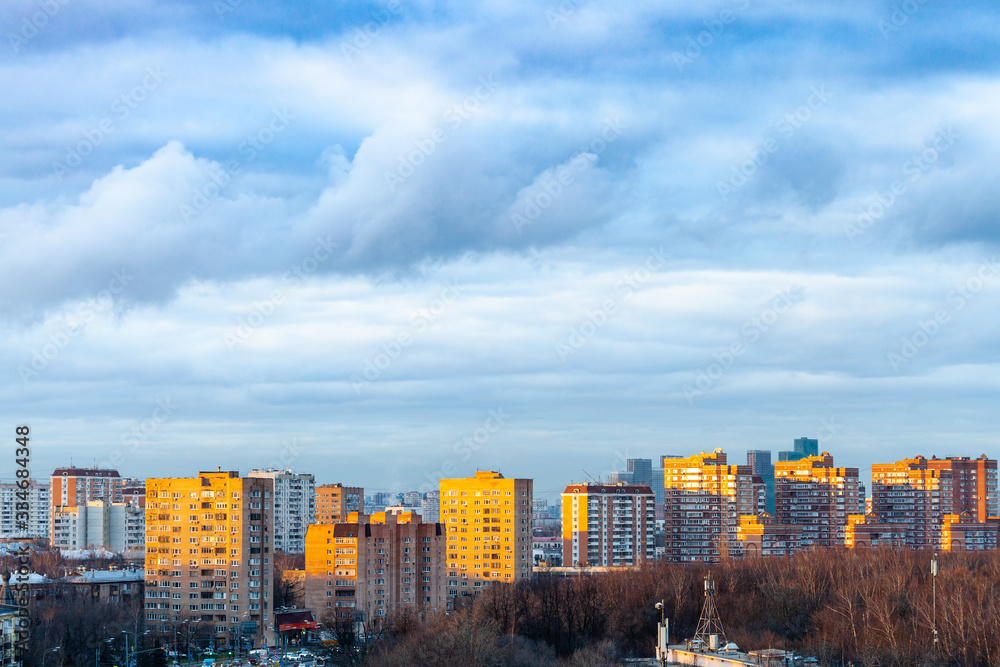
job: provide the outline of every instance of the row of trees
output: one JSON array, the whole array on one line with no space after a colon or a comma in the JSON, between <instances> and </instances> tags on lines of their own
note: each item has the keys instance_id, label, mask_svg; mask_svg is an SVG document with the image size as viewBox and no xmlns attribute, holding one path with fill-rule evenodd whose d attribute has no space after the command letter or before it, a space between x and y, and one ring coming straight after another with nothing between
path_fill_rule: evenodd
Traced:
<instances>
[{"instance_id":1,"label":"row of trees","mask_svg":"<svg viewBox=\"0 0 1000 667\"><path fill-rule=\"evenodd\" d=\"M937 627L940 640L936 655L932 639L934 618L930 552L878 549L874 550L827 550L804 553L792 559L727 560L710 567L716 582L716 602L729 639L746 648L782 648L815 656L825 665L904 666L946 664L972 667L1000 665L1000 552L957 553L940 555L937 582ZM637 570L568 578L543 575L514 586L490 586L469 607L446 616L397 615L366 664L387 667L398 665L612 665L623 657L651 657L655 651L656 601L664 600L674 642L693 635L704 599L703 581L708 566L655 563Z\"/></svg>"}]
</instances>

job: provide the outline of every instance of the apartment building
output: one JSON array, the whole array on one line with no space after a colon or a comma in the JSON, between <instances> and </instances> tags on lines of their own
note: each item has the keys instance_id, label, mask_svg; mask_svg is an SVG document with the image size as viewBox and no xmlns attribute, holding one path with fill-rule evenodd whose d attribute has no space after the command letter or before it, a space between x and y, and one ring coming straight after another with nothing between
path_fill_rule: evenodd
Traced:
<instances>
[{"instance_id":1,"label":"apartment building","mask_svg":"<svg viewBox=\"0 0 1000 667\"><path fill-rule=\"evenodd\" d=\"M123 481L117 470L94 468L78 468L71 466L66 468L56 468L50 477L50 491L51 515L54 520L56 508L84 506L91 501L99 500L111 503L124 503L123 490ZM50 533L50 539L55 543L55 535Z\"/></svg>"},{"instance_id":2,"label":"apartment building","mask_svg":"<svg viewBox=\"0 0 1000 667\"><path fill-rule=\"evenodd\" d=\"M800 526L785 525L778 523L774 517L766 512L755 515L741 515L735 543L737 552L744 557L791 557L800 547L802 530Z\"/></svg>"},{"instance_id":3,"label":"apartment building","mask_svg":"<svg viewBox=\"0 0 1000 667\"><path fill-rule=\"evenodd\" d=\"M274 485L273 510L273 549L289 553L304 553L306 532L310 524L315 522L315 480L313 474L295 473L291 469L279 470L269 468L265 470L255 469L250 471L249 476L271 479Z\"/></svg>"},{"instance_id":4,"label":"apartment building","mask_svg":"<svg viewBox=\"0 0 1000 667\"><path fill-rule=\"evenodd\" d=\"M844 545L849 548L898 547L905 547L907 532L905 526L887 521L878 515L869 513L870 514L849 514L845 528Z\"/></svg>"},{"instance_id":5,"label":"apartment building","mask_svg":"<svg viewBox=\"0 0 1000 667\"><path fill-rule=\"evenodd\" d=\"M514 582L532 576L532 529L533 483L531 479L507 479L497 471L478 471L474 477L440 480L441 516L447 530L448 596L474 595L493 582Z\"/></svg>"},{"instance_id":6,"label":"apartment building","mask_svg":"<svg viewBox=\"0 0 1000 667\"><path fill-rule=\"evenodd\" d=\"M926 462L931 470L951 471L952 487L952 504L946 513L957 514L970 513L977 521L984 522L989 518L1000 516L997 492L997 460L989 458L984 454L974 460L967 457L950 457L942 459L933 456Z\"/></svg>"},{"instance_id":7,"label":"apartment building","mask_svg":"<svg viewBox=\"0 0 1000 667\"><path fill-rule=\"evenodd\" d=\"M926 458L919 456L893 463L872 465L872 496L871 511L887 523L905 528L905 546L916 549L939 548L941 541L941 531L942 517L951 511L953 504L952 470L930 467Z\"/></svg>"},{"instance_id":8,"label":"apartment building","mask_svg":"<svg viewBox=\"0 0 1000 667\"><path fill-rule=\"evenodd\" d=\"M440 522L440 490L435 490L425 493L420 501L421 513L423 520L429 523L433 522L435 523Z\"/></svg>"},{"instance_id":9,"label":"apartment building","mask_svg":"<svg viewBox=\"0 0 1000 667\"><path fill-rule=\"evenodd\" d=\"M130 503L113 503L102 500L92 500L82 505L55 508L52 518L52 546L62 551L84 549L103 550L135 557L142 556L145 540L145 509Z\"/></svg>"},{"instance_id":10,"label":"apartment building","mask_svg":"<svg viewBox=\"0 0 1000 667\"><path fill-rule=\"evenodd\" d=\"M944 551L975 551L996 549L998 545L998 519L986 521L979 521L969 511L961 514L947 514L942 517L941 544L940 548Z\"/></svg>"},{"instance_id":11,"label":"apartment building","mask_svg":"<svg viewBox=\"0 0 1000 667\"><path fill-rule=\"evenodd\" d=\"M757 515L764 482L755 485L752 469L746 465L728 465L726 452L720 448L711 453L703 453L686 458L662 458L664 472L665 558L675 562L715 562L728 553L737 536L741 515Z\"/></svg>"},{"instance_id":12,"label":"apartment building","mask_svg":"<svg viewBox=\"0 0 1000 667\"><path fill-rule=\"evenodd\" d=\"M17 484L11 483L0 484L0 538L51 538L51 516L50 485L31 480L27 489L21 489ZM17 517L19 513L27 511L27 519Z\"/></svg>"},{"instance_id":13,"label":"apartment building","mask_svg":"<svg viewBox=\"0 0 1000 667\"><path fill-rule=\"evenodd\" d=\"M441 523L424 523L416 513L387 514L380 512L369 516L350 513L347 522L335 524L311 524L306 535L304 594L306 608L312 609L317 620L362 621L387 614L398 607L443 611L448 607L445 581L445 530Z\"/></svg>"},{"instance_id":14,"label":"apartment building","mask_svg":"<svg viewBox=\"0 0 1000 667\"><path fill-rule=\"evenodd\" d=\"M856 514L858 506L858 468L835 468L833 458L827 451L818 455L806 457L796 461L780 461L775 464L775 497L776 517L779 523L790 525L798 525L803 527L801 546L807 548L839 546L845 544L848 514Z\"/></svg>"},{"instance_id":15,"label":"apartment building","mask_svg":"<svg viewBox=\"0 0 1000 667\"><path fill-rule=\"evenodd\" d=\"M155 633L170 633L174 624L186 621L199 623L201 628L212 628L215 646L225 646L238 632L254 638L258 647L268 626L274 622L270 599L272 589L273 527L272 523L273 479L260 477L240 477L238 471L201 472L194 478L146 479L146 627ZM274 634L268 631L267 640L273 646Z\"/></svg>"},{"instance_id":16,"label":"apartment building","mask_svg":"<svg viewBox=\"0 0 1000 667\"><path fill-rule=\"evenodd\" d=\"M648 485L610 484L597 484L585 483L568 485L562 494L562 562L568 566L635 566L655 557L655 496Z\"/></svg>"},{"instance_id":17,"label":"apartment building","mask_svg":"<svg viewBox=\"0 0 1000 667\"><path fill-rule=\"evenodd\" d=\"M315 487L314 522L321 524L332 524L345 522L349 513L356 512L362 515L365 511L364 496L364 489L360 487L346 487L339 483L334 484L326 484Z\"/></svg>"},{"instance_id":18,"label":"apartment building","mask_svg":"<svg viewBox=\"0 0 1000 667\"><path fill-rule=\"evenodd\" d=\"M772 453L768 450L747 450L747 465L751 467L753 474L760 476L765 485L765 511L772 515L775 511L774 506L774 469L772 461Z\"/></svg>"}]
</instances>

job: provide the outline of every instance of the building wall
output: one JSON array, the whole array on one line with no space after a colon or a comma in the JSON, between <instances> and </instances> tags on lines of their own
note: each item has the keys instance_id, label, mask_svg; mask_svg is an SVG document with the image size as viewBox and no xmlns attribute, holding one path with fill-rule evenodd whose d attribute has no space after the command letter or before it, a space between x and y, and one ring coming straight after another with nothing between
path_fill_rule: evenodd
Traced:
<instances>
[{"instance_id":1,"label":"building wall","mask_svg":"<svg viewBox=\"0 0 1000 667\"><path fill-rule=\"evenodd\" d=\"M975 460L965 457L951 457L944 459L931 458L927 460L928 468L935 470L950 470L952 479L952 506L948 509L948 513L955 514L969 513L978 521L983 522L989 517L1000 516L997 493L997 460L989 459L985 454Z\"/></svg>"},{"instance_id":2,"label":"building wall","mask_svg":"<svg viewBox=\"0 0 1000 667\"><path fill-rule=\"evenodd\" d=\"M872 494L871 513L880 517L883 522L905 527L905 546L920 549L939 547L941 536L941 519L953 504L952 476L950 470L929 468L923 456L887 464L872 464Z\"/></svg>"},{"instance_id":3,"label":"building wall","mask_svg":"<svg viewBox=\"0 0 1000 667\"><path fill-rule=\"evenodd\" d=\"M480 471L473 478L441 479L441 515L447 528L448 544L448 592L450 596L473 595L492 582L514 582L532 576L532 529L533 483L531 479L506 479L498 472Z\"/></svg>"},{"instance_id":4,"label":"building wall","mask_svg":"<svg viewBox=\"0 0 1000 667\"><path fill-rule=\"evenodd\" d=\"M312 609L318 620L333 618L354 621L384 616L394 609L404 607L443 611L448 607L445 581L445 531L442 524L422 522L417 514L387 515L379 512L369 517L353 513L347 523L310 525L306 536L304 590L306 608Z\"/></svg>"},{"instance_id":5,"label":"building wall","mask_svg":"<svg viewBox=\"0 0 1000 667\"><path fill-rule=\"evenodd\" d=\"M68 467L55 469L50 478L50 493L51 511L54 517L56 507L71 507L82 506L93 500L102 500L112 503L124 503L122 492L123 486L122 480L117 470L108 469ZM55 537L53 532L49 537L54 543Z\"/></svg>"},{"instance_id":6,"label":"building wall","mask_svg":"<svg viewBox=\"0 0 1000 667\"><path fill-rule=\"evenodd\" d=\"M608 566L634 566L653 559L655 551L655 497L649 486L633 485L572 484L566 487L562 495L564 504L562 541L563 545L563 563L567 565Z\"/></svg>"},{"instance_id":7,"label":"building wall","mask_svg":"<svg viewBox=\"0 0 1000 667\"><path fill-rule=\"evenodd\" d=\"M257 646L267 625L274 620L271 604L273 553L273 479L242 477L235 471L201 472L198 477L147 479L146 536L146 626L156 632L169 632L173 623L198 620L202 627L213 627L217 644L226 642L241 621L257 622ZM274 642L273 634L268 633L268 642Z\"/></svg>"}]
</instances>

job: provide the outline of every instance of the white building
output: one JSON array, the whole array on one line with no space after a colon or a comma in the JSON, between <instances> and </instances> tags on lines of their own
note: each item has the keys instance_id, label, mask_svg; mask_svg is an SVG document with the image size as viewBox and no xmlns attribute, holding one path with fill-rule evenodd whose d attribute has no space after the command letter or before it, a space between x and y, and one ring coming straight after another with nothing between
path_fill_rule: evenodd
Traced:
<instances>
[{"instance_id":1,"label":"white building","mask_svg":"<svg viewBox=\"0 0 1000 667\"><path fill-rule=\"evenodd\" d=\"M51 504L50 485L32 481L27 489L21 489L15 484L0 484L0 538L45 538L50 536ZM19 512L25 511L23 503L27 503L28 519L16 519Z\"/></svg>"},{"instance_id":2,"label":"white building","mask_svg":"<svg viewBox=\"0 0 1000 667\"><path fill-rule=\"evenodd\" d=\"M420 504L422 517L423 521L429 523L436 523L440 521L440 490L434 490L426 493Z\"/></svg>"},{"instance_id":3,"label":"white building","mask_svg":"<svg viewBox=\"0 0 1000 667\"><path fill-rule=\"evenodd\" d=\"M282 471L269 468L265 470L251 470L247 477L252 477L272 479L274 483L273 524L273 548L288 553L305 553L305 535L309 525L315 522L315 480L313 474L296 474L290 468Z\"/></svg>"},{"instance_id":4,"label":"white building","mask_svg":"<svg viewBox=\"0 0 1000 667\"><path fill-rule=\"evenodd\" d=\"M142 553L145 541L145 518L143 508L129 503L111 503L101 500L95 500L76 507L56 507L53 516L53 547L63 551L83 549L103 549L116 553Z\"/></svg>"}]
</instances>

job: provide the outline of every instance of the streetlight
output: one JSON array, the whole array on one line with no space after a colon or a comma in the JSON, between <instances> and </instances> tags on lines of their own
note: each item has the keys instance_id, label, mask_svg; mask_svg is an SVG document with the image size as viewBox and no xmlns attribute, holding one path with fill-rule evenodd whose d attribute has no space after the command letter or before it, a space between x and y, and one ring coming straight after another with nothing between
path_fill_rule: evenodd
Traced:
<instances>
[{"instance_id":1,"label":"streetlight","mask_svg":"<svg viewBox=\"0 0 1000 667\"><path fill-rule=\"evenodd\" d=\"M667 622L665 618L665 601L661 599L659 602L655 603L655 608L661 611L661 619L657 629L657 645L656 656L661 662L661 664L666 664L666 660L669 635Z\"/></svg>"},{"instance_id":2,"label":"streetlight","mask_svg":"<svg viewBox=\"0 0 1000 667\"><path fill-rule=\"evenodd\" d=\"M937 565L937 554L935 551L931 564L931 571L933 584L932 587L932 600L933 650L936 656L938 647L938 635L936 627L936 587Z\"/></svg>"},{"instance_id":3,"label":"streetlight","mask_svg":"<svg viewBox=\"0 0 1000 667\"><path fill-rule=\"evenodd\" d=\"M133 646L134 650L138 648L138 637L150 634L148 629L141 634L136 632L131 633L126 630L121 630L122 633L126 634L125 659L125 667L131 667L131 661L129 656L128 643L128 638L130 634L134 636Z\"/></svg>"},{"instance_id":4,"label":"streetlight","mask_svg":"<svg viewBox=\"0 0 1000 667\"><path fill-rule=\"evenodd\" d=\"M109 638L98 643L95 649L95 667L99 667L99 655L102 643L103 644L115 642L115 638Z\"/></svg>"},{"instance_id":5,"label":"streetlight","mask_svg":"<svg viewBox=\"0 0 1000 667\"><path fill-rule=\"evenodd\" d=\"M61 646L57 646L55 647L47 650L43 652L43 654L42 667L44 667L47 656L48 653L57 651L61 649Z\"/></svg>"}]
</instances>

